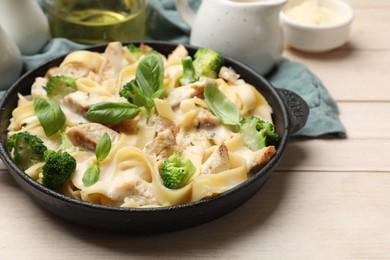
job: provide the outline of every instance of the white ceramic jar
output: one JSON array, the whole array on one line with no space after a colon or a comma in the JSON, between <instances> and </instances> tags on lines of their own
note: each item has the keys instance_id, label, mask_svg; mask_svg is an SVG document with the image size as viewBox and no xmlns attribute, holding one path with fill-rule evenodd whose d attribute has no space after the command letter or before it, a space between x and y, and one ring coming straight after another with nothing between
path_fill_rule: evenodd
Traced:
<instances>
[{"instance_id":1,"label":"white ceramic jar","mask_svg":"<svg viewBox=\"0 0 390 260\"><path fill-rule=\"evenodd\" d=\"M196 15L190 8L187 0L176 0L176 7L184 21L191 27L190 44L201 47L205 47L216 50L224 55L231 57L248 65L260 74L264 75L270 71L280 60L283 52L283 39L282 28L279 22L279 12L288 0L203 0Z\"/></svg>"},{"instance_id":2,"label":"white ceramic jar","mask_svg":"<svg viewBox=\"0 0 390 260\"><path fill-rule=\"evenodd\" d=\"M20 51L15 43L7 33L0 26L0 48L1 52L0 59L0 90L4 90L10 87L16 80L20 75L22 71L22 59Z\"/></svg>"},{"instance_id":3,"label":"white ceramic jar","mask_svg":"<svg viewBox=\"0 0 390 260\"><path fill-rule=\"evenodd\" d=\"M49 27L47 19L41 8L36 0L0 0L0 24L8 35L15 41L23 55L29 55L37 53L50 38Z\"/></svg>"}]
</instances>

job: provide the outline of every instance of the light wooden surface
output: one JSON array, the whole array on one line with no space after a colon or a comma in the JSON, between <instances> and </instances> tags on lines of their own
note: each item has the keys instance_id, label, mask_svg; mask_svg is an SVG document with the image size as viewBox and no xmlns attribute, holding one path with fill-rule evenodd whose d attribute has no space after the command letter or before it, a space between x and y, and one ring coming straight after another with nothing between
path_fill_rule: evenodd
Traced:
<instances>
[{"instance_id":1,"label":"light wooden surface","mask_svg":"<svg viewBox=\"0 0 390 260\"><path fill-rule=\"evenodd\" d=\"M286 48L284 55L292 60L302 62L322 80L339 105L341 119L348 131L348 139L322 138L304 140L300 139L291 140L283 161L267 184L253 198L233 212L217 220L191 229L165 234L142 236L109 233L85 228L71 224L42 210L17 186L2 164L0 174L0 259L107 259L111 257L118 259L148 259L157 257L186 259L195 258L208 259L212 258L225 259L390 259L390 0L349 0L356 13L349 43L341 48L325 54L305 54Z\"/></svg>"}]
</instances>

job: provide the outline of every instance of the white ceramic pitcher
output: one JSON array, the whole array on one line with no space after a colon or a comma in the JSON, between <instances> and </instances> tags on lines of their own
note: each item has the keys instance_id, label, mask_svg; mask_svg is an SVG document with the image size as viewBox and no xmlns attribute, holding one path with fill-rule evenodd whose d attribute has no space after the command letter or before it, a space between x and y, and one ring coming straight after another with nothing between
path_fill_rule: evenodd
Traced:
<instances>
[{"instance_id":1,"label":"white ceramic pitcher","mask_svg":"<svg viewBox=\"0 0 390 260\"><path fill-rule=\"evenodd\" d=\"M23 55L27 55L36 54L49 39L50 37L49 27L47 19L44 13L36 0L0 0L0 23L4 30L16 43Z\"/></svg>"},{"instance_id":2,"label":"white ceramic pitcher","mask_svg":"<svg viewBox=\"0 0 390 260\"><path fill-rule=\"evenodd\" d=\"M4 90L10 87L14 82L20 75L22 71L22 58L21 53L15 42L12 39L0 26L0 54L1 52L0 59L0 78L1 76L0 85L0 90Z\"/></svg>"},{"instance_id":3,"label":"white ceramic pitcher","mask_svg":"<svg viewBox=\"0 0 390 260\"><path fill-rule=\"evenodd\" d=\"M183 20L191 27L190 44L197 46L211 48L223 54L236 59L248 65L262 75L264 75L272 69L280 60L283 50L283 40L282 29L279 20L279 13L287 0L203 0L196 15L190 7L187 0L176 0L176 7Z\"/></svg>"}]
</instances>

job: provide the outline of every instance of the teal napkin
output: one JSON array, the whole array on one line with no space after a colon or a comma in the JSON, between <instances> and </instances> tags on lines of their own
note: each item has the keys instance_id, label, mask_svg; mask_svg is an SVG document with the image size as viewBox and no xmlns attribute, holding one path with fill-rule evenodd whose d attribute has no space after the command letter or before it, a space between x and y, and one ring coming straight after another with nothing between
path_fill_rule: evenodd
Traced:
<instances>
[{"instance_id":1,"label":"teal napkin","mask_svg":"<svg viewBox=\"0 0 390 260\"><path fill-rule=\"evenodd\" d=\"M346 135L346 130L340 120L338 108L336 103L326 89L318 77L311 73L309 69L302 64L283 58L279 65L266 77L273 86L290 90L300 95L307 103L310 109L310 113L306 125L294 135L297 136L316 137L326 135L338 136L342 137ZM156 40L164 40L179 43L188 43L190 30L186 24L182 21L175 8L175 0L149 0L149 9L148 18L149 26L147 39ZM38 54L23 57L25 72L32 69L48 60L71 51L85 47L85 45L78 44L62 38L55 38L50 40ZM196 9L200 5L200 0L193 0L189 3ZM44 1L39 1L44 10Z\"/></svg>"},{"instance_id":2,"label":"teal napkin","mask_svg":"<svg viewBox=\"0 0 390 260\"><path fill-rule=\"evenodd\" d=\"M310 110L309 116L305 126L301 130L294 134L297 136L304 136L313 137L332 134L333 135L342 137L346 136L346 130L341 122L339 118L339 111L336 103L317 76L310 72L307 67L299 63L290 61L284 58L282 60L275 70L268 75L266 77L273 86L277 88L282 88L290 90L301 96L309 106Z\"/></svg>"}]
</instances>

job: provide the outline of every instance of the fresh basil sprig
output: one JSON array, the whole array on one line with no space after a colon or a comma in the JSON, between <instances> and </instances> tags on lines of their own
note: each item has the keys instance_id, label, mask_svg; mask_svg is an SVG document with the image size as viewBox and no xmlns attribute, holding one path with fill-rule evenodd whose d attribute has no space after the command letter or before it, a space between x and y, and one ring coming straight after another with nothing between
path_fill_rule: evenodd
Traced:
<instances>
[{"instance_id":1,"label":"fresh basil sprig","mask_svg":"<svg viewBox=\"0 0 390 260\"><path fill-rule=\"evenodd\" d=\"M126 119L130 119L135 117L140 111L139 107L133 104L122 102L103 102L91 105L85 116L90 121L103 124L117 124L121 122Z\"/></svg>"},{"instance_id":2,"label":"fresh basil sprig","mask_svg":"<svg viewBox=\"0 0 390 260\"><path fill-rule=\"evenodd\" d=\"M57 102L39 97L35 97L33 102L34 110L45 132L46 136L51 136L56 133L60 130L66 121L66 117L61 108Z\"/></svg>"},{"instance_id":3,"label":"fresh basil sprig","mask_svg":"<svg viewBox=\"0 0 390 260\"><path fill-rule=\"evenodd\" d=\"M108 134L106 132L99 141L96 146L95 150L96 158L96 162L89 166L85 172L83 176L82 180L85 186L88 187L96 183L99 177L100 173L100 167L99 163L105 159L108 155L111 149L111 140Z\"/></svg>"},{"instance_id":4,"label":"fresh basil sprig","mask_svg":"<svg viewBox=\"0 0 390 260\"><path fill-rule=\"evenodd\" d=\"M167 90L163 88L164 74L164 64L162 59L159 53L155 51L150 51L139 61L136 72L136 77L131 83L128 94L133 103L140 107L145 107L147 120L149 119L151 112L154 107L154 99L160 98L164 95Z\"/></svg>"},{"instance_id":5,"label":"fresh basil sprig","mask_svg":"<svg viewBox=\"0 0 390 260\"><path fill-rule=\"evenodd\" d=\"M96 183L100 174L100 168L98 164L96 162L88 167L83 176L82 180L85 186L88 187Z\"/></svg>"},{"instance_id":6,"label":"fresh basil sprig","mask_svg":"<svg viewBox=\"0 0 390 260\"><path fill-rule=\"evenodd\" d=\"M111 144L112 146L111 140L108 134L106 133L105 133L97 144L95 150L95 152L97 160L98 163L104 160L108 155L111 149Z\"/></svg>"},{"instance_id":7,"label":"fresh basil sprig","mask_svg":"<svg viewBox=\"0 0 390 260\"><path fill-rule=\"evenodd\" d=\"M206 84L204 92L205 100L207 104L215 116L217 116L222 123L227 125L236 126L240 126L240 112L238 108L231 100L227 98L225 94L218 89L217 87L212 84Z\"/></svg>"}]
</instances>

